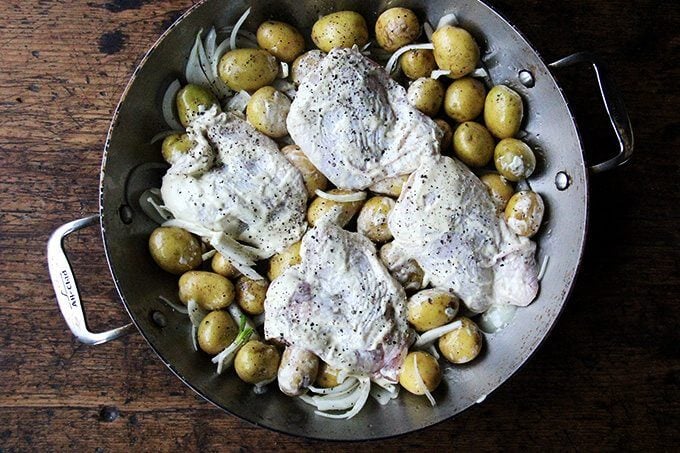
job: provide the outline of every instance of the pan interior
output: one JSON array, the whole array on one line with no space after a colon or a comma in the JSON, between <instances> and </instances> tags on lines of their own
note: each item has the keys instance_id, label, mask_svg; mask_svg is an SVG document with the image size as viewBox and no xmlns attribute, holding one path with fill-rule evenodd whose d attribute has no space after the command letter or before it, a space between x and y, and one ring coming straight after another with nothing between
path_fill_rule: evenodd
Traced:
<instances>
[{"instance_id":1,"label":"pan interior","mask_svg":"<svg viewBox=\"0 0 680 453\"><path fill-rule=\"evenodd\" d=\"M560 90L540 57L516 30L488 6L476 0L458 1L434 0L391 2L289 0L252 3L241 1L209 0L195 7L164 35L143 61L128 86L114 118L107 142L101 182L101 212L104 242L112 274L123 302L136 325L166 365L196 391L210 401L234 414L259 425L292 434L325 439L350 440L379 438L408 432L429 426L452 416L484 398L508 378L533 352L554 323L569 293L582 253L587 212L587 181L581 146L574 122ZM163 170L159 144L149 144L152 136L166 129L160 107L163 93L171 81L182 76L189 51L198 30L234 24L249 5L253 11L244 26L253 32L261 21L274 18L294 24L308 36L311 26L320 14L349 9L362 13L371 27L380 12L392 6L408 6L433 25L445 14L454 12L461 24L474 35L482 50L482 57L494 84L504 83L518 91L526 101L525 121L526 139L537 152L538 168L531 180L531 187L543 196L547 207L542 233L535 239L539 242L538 263L549 257L538 300L528 307L518 310L511 325L497 334L486 335L485 354L468 366L444 366L444 381L434 394L438 404L432 408L426 399L402 392L399 398L383 407L371 400L359 415L348 421L337 421L315 416L310 406L281 394L273 385L265 395L257 395L231 371L216 377L214 366L205 355L193 351L187 317L174 311L160 301L159 296L176 299L176 278L159 270L147 251L148 236L156 226L141 212L137 200L143 188L159 185ZM571 182L567 190L556 190L555 177L558 172L567 172ZM521 70L530 71L536 83L530 89L522 85L518 77ZM131 221L119 213L126 205L133 209ZM164 328L155 324L161 312L168 321Z\"/></svg>"}]
</instances>

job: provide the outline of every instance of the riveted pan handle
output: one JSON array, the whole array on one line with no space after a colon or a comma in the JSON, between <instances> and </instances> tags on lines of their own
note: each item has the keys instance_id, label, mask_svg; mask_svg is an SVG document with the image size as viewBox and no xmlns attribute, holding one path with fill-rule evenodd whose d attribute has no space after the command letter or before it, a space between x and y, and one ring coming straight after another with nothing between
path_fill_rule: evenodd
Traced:
<instances>
[{"instance_id":1,"label":"riveted pan handle","mask_svg":"<svg viewBox=\"0 0 680 453\"><path fill-rule=\"evenodd\" d=\"M61 313L74 336L83 343L90 345L101 344L113 340L130 331L132 324L127 325L101 333L92 333L87 327L79 293L70 264L63 248L63 239L73 232L91 225L98 224L99 216L96 215L70 222L56 229L49 239L47 247L47 256L49 272Z\"/></svg>"},{"instance_id":2,"label":"riveted pan handle","mask_svg":"<svg viewBox=\"0 0 680 453\"><path fill-rule=\"evenodd\" d=\"M612 84L608 77L606 68L597 56L588 52L580 52L568 56L550 64L550 68L560 68L567 67L582 63L586 63L592 65L608 117L613 128L619 144L619 150L616 156L604 162L591 166L590 170L594 173L604 172L624 164L631 159L634 147L634 139L630 120L621 96Z\"/></svg>"}]
</instances>

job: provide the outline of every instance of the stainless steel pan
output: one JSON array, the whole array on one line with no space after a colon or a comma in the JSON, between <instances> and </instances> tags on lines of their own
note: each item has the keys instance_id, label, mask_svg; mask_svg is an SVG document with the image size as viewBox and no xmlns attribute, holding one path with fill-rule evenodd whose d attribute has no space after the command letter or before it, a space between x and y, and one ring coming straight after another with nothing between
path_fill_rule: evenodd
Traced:
<instances>
[{"instance_id":1,"label":"stainless steel pan","mask_svg":"<svg viewBox=\"0 0 680 453\"><path fill-rule=\"evenodd\" d=\"M551 329L570 292L582 255L587 224L589 174L614 168L630 159L633 143L629 121L619 97L606 84L597 61L590 54L575 54L548 66L520 33L492 8L478 0L431 0L391 2L293 0L248 2L241 0L208 0L192 8L163 35L138 66L114 114L106 144L101 173L100 214L66 224L55 231L48 244L49 268L61 311L73 333L84 343L97 344L111 340L130 330L133 324L102 333L91 333L87 328L75 281L62 247L62 239L72 231L99 222L112 275L121 299L136 327L163 361L183 381L210 402L253 423L286 433L324 439L371 439L400 434L423 428L448 418L481 401L509 377L525 362ZM158 146L149 143L152 136L165 128L159 100L169 82L180 75L198 29L233 24L249 5L254 9L245 26L253 30L263 19L274 18L287 21L308 32L319 15L342 9L358 10L371 24L382 10L397 4L410 7L434 24L442 15L454 11L463 26L472 32L483 50L483 60L494 83L505 83L519 91L528 107L524 128L531 144L538 152L539 166L530 183L546 200L547 214L539 241L538 261L549 258L538 299L529 307L518 310L510 327L488 336L483 357L468 366L446 367L444 384L434 393L439 405L431 408L426 399L405 393L384 408L371 401L358 416L348 421L335 421L315 416L310 407L273 389L264 395L257 395L232 373L217 377L209 360L191 348L188 319L160 302L158 297L176 298L176 278L161 271L147 252L147 239L155 225L142 213L137 201L142 190L158 184L163 171ZM577 126L551 70L582 62L593 66L620 149L613 159L590 167L586 166Z\"/></svg>"}]
</instances>

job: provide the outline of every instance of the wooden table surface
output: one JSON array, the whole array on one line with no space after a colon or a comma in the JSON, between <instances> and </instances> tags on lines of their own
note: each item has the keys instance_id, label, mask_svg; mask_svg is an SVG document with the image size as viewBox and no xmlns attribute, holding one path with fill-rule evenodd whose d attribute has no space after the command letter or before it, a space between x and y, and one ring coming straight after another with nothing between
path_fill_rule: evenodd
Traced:
<instances>
[{"instance_id":1,"label":"wooden table surface","mask_svg":"<svg viewBox=\"0 0 680 453\"><path fill-rule=\"evenodd\" d=\"M105 345L90 347L75 342L58 312L46 268L45 245L50 232L60 224L97 212L100 159L110 118L127 81L147 48L192 2L188 0L147 1L143 0L4 0L0 12L0 451L76 449L80 451L173 450L357 449L357 445L309 441L256 428L213 407L189 390L161 363L137 332ZM636 135L636 156L629 166L592 178L591 224L584 263L572 296L554 331L526 366L482 403L456 418L412 435L361 445L362 449L450 448L491 450L527 448L677 450L680 445L680 346L678 305L680 301L680 197L678 92L680 44L680 3L649 0L507 0L492 2L523 31L548 61L579 50L595 50L610 64L611 75L626 100ZM118 326L128 320L111 283L97 229L92 227L67 241L93 329ZM576 108L589 154L613 149L590 71L582 68L559 73Z\"/></svg>"}]
</instances>

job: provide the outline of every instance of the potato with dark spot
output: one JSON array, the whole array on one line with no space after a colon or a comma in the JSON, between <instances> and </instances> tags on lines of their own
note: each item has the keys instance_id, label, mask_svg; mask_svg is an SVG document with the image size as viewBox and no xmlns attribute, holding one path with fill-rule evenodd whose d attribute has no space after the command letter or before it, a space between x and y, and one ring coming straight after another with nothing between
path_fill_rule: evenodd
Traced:
<instances>
[{"instance_id":1,"label":"potato with dark spot","mask_svg":"<svg viewBox=\"0 0 680 453\"><path fill-rule=\"evenodd\" d=\"M458 126L454 134L453 141L453 146L456 157L470 167L481 167L486 165L492 159L494 152L494 142L493 138L487 129L482 125L472 121L468 121Z\"/></svg>"},{"instance_id":2,"label":"potato with dark spot","mask_svg":"<svg viewBox=\"0 0 680 453\"><path fill-rule=\"evenodd\" d=\"M541 225L545 209L543 200L539 194L532 191L521 191L512 196L507 205L505 211L505 219L510 229L520 236L531 237L537 233Z\"/></svg>"},{"instance_id":3,"label":"potato with dark spot","mask_svg":"<svg viewBox=\"0 0 680 453\"><path fill-rule=\"evenodd\" d=\"M438 343L439 349L443 356L450 362L456 364L463 364L469 362L478 356L482 347L483 335L475 323L467 317L460 317L461 325L460 327L447 333L440 337Z\"/></svg>"},{"instance_id":4,"label":"potato with dark spot","mask_svg":"<svg viewBox=\"0 0 680 453\"><path fill-rule=\"evenodd\" d=\"M431 392L437 388L441 381L442 375L441 370L437 361L433 356L426 352L422 351L415 351L408 354L403 363L399 376L399 382L401 386L409 392L416 395L424 395L426 391Z\"/></svg>"},{"instance_id":5,"label":"potato with dark spot","mask_svg":"<svg viewBox=\"0 0 680 453\"><path fill-rule=\"evenodd\" d=\"M238 327L231 316L227 312L218 310L209 313L203 319L199 325L197 333L198 343L201 350L211 355L215 355L219 353L232 343L238 334Z\"/></svg>"},{"instance_id":6,"label":"potato with dark spot","mask_svg":"<svg viewBox=\"0 0 680 453\"><path fill-rule=\"evenodd\" d=\"M263 384L271 381L276 378L280 360L280 355L277 349L273 346L258 340L251 340L242 347L238 352L234 361L234 367L237 374L242 380L250 384Z\"/></svg>"},{"instance_id":7,"label":"potato with dark spot","mask_svg":"<svg viewBox=\"0 0 680 453\"><path fill-rule=\"evenodd\" d=\"M270 283L266 279L254 280L245 276L241 276L236 283L235 287L236 299L239 306L247 313L251 315L258 315L263 313L266 293Z\"/></svg>"},{"instance_id":8,"label":"potato with dark spot","mask_svg":"<svg viewBox=\"0 0 680 453\"><path fill-rule=\"evenodd\" d=\"M460 303L459 298L445 290L435 288L423 290L411 296L407 302L407 319L419 333L450 323L456 317Z\"/></svg>"},{"instance_id":9,"label":"potato with dark spot","mask_svg":"<svg viewBox=\"0 0 680 453\"><path fill-rule=\"evenodd\" d=\"M470 77L465 77L454 81L447 89L444 100L444 109L447 115L452 119L460 123L472 120L478 117L483 112L486 95L486 90L483 84L479 81Z\"/></svg>"},{"instance_id":10,"label":"potato with dark spot","mask_svg":"<svg viewBox=\"0 0 680 453\"><path fill-rule=\"evenodd\" d=\"M490 90L485 99L484 112L484 120L487 127L494 136L500 139L510 138L515 136L520 129L523 116L523 103L522 99L518 93L509 87L502 85L496 85Z\"/></svg>"},{"instance_id":11,"label":"potato with dark spot","mask_svg":"<svg viewBox=\"0 0 680 453\"><path fill-rule=\"evenodd\" d=\"M213 257L211 263L211 267L214 272L230 279L234 279L240 276L241 272L233 266L229 260L219 253L216 253Z\"/></svg>"},{"instance_id":12,"label":"potato with dark spot","mask_svg":"<svg viewBox=\"0 0 680 453\"><path fill-rule=\"evenodd\" d=\"M431 117L436 115L439 111L443 102L444 92L443 85L438 80L426 77L423 77L412 82L407 91L407 98L410 104L425 114Z\"/></svg>"},{"instance_id":13,"label":"potato with dark spot","mask_svg":"<svg viewBox=\"0 0 680 453\"><path fill-rule=\"evenodd\" d=\"M496 206L500 212L503 212L508 202L514 193L514 189L511 183L503 176L497 173L488 173L480 176L480 179L486 186Z\"/></svg>"},{"instance_id":14,"label":"potato with dark spot","mask_svg":"<svg viewBox=\"0 0 680 453\"><path fill-rule=\"evenodd\" d=\"M194 147L194 143L189 139L187 134L178 134L172 134L168 136L163 140L161 149L162 155L165 161L172 165L180 156L189 152Z\"/></svg>"},{"instance_id":15,"label":"potato with dark spot","mask_svg":"<svg viewBox=\"0 0 680 453\"><path fill-rule=\"evenodd\" d=\"M509 181L516 182L521 179L525 179L532 175L536 166L536 159L534 153L527 144L520 140L512 138L502 139L495 147L494 152L494 161L497 171Z\"/></svg>"},{"instance_id":16,"label":"potato with dark spot","mask_svg":"<svg viewBox=\"0 0 680 453\"><path fill-rule=\"evenodd\" d=\"M274 138L282 138L288 134L286 121L291 105L290 99L284 94L271 86L266 86L257 90L251 97L248 102L246 110L247 121L259 131L268 136Z\"/></svg>"},{"instance_id":17,"label":"potato with dark spot","mask_svg":"<svg viewBox=\"0 0 680 453\"><path fill-rule=\"evenodd\" d=\"M353 11L339 11L325 16L316 21L312 29L312 39L315 45L324 52L329 52L335 48L350 48L355 45L362 47L368 42L369 36L365 19L360 14Z\"/></svg>"},{"instance_id":18,"label":"potato with dark spot","mask_svg":"<svg viewBox=\"0 0 680 453\"><path fill-rule=\"evenodd\" d=\"M434 57L433 51L429 49L415 49L405 52L400 58L400 65L403 72L409 79L414 80L424 77L429 77L431 74L437 67Z\"/></svg>"},{"instance_id":19,"label":"potato with dark spot","mask_svg":"<svg viewBox=\"0 0 680 453\"><path fill-rule=\"evenodd\" d=\"M215 273L203 271L190 271L183 274L179 280L179 297L182 302L186 304L189 300L193 300L202 308L208 310L216 310L225 308L233 302L234 296L234 286L227 278Z\"/></svg>"},{"instance_id":20,"label":"potato with dark spot","mask_svg":"<svg viewBox=\"0 0 680 453\"><path fill-rule=\"evenodd\" d=\"M432 40L434 47L434 56L438 66L443 70L450 70L450 78L460 78L474 71L479 60L480 54L479 47L470 33L462 28L450 25L448 25L438 29L433 33Z\"/></svg>"},{"instance_id":21,"label":"potato with dark spot","mask_svg":"<svg viewBox=\"0 0 680 453\"><path fill-rule=\"evenodd\" d=\"M198 85L188 84L177 92L176 99L176 104L178 116L181 124L186 127L204 111L208 110L213 106L217 105L219 109L219 103L213 94L208 90Z\"/></svg>"},{"instance_id":22,"label":"potato with dark spot","mask_svg":"<svg viewBox=\"0 0 680 453\"><path fill-rule=\"evenodd\" d=\"M383 12L378 18L375 25L375 34L378 44L384 49L389 52L393 52L400 48L413 42L417 39L421 31L420 24L416 15L412 10L401 7L394 7Z\"/></svg>"},{"instance_id":23,"label":"potato with dark spot","mask_svg":"<svg viewBox=\"0 0 680 453\"><path fill-rule=\"evenodd\" d=\"M155 262L164 270L170 273L178 275L196 268L202 263L202 251L200 243L193 235L183 229L175 227L159 227L154 230L149 238L148 245L151 255Z\"/></svg>"},{"instance_id":24,"label":"potato with dark spot","mask_svg":"<svg viewBox=\"0 0 680 453\"><path fill-rule=\"evenodd\" d=\"M381 243L386 242L392 239L392 235L387 224L387 219L391 211L395 207L395 202L392 198L380 196L376 196L369 199L362 208L357 219L357 231L365 236L374 242Z\"/></svg>"},{"instance_id":25,"label":"potato with dark spot","mask_svg":"<svg viewBox=\"0 0 680 453\"><path fill-rule=\"evenodd\" d=\"M265 50L261 49L242 48L233 50L224 54L220 60L218 67L219 78L228 85L232 90L237 91L243 90L253 92L265 86L272 84L278 75L279 66L275 57Z\"/></svg>"},{"instance_id":26,"label":"potato with dark spot","mask_svg":"<svg viewBox=\"0 0 680 453\"><path fill-rule=\"evenodd\" d=\"M272 21L266 21L261 23L257 30L256 37L258 45L269 52L280 60L289 63L294 61L294 59L304 52L305 45L304 38L300 32L293 26L284 22Z\"/></svg>"},{"instance_id":27,"label":"potato with dark spot","mask_svg":"<svg viewBox=\"0 0 680 453\"><path fill-rule=\"evenodd\" d=\"M268 278L272 281L285 272L288 268L301 263L300 249L301 243L300 241L291 245L287 248L271 257L269 260Z\"/></svg>"}]
</instances>

